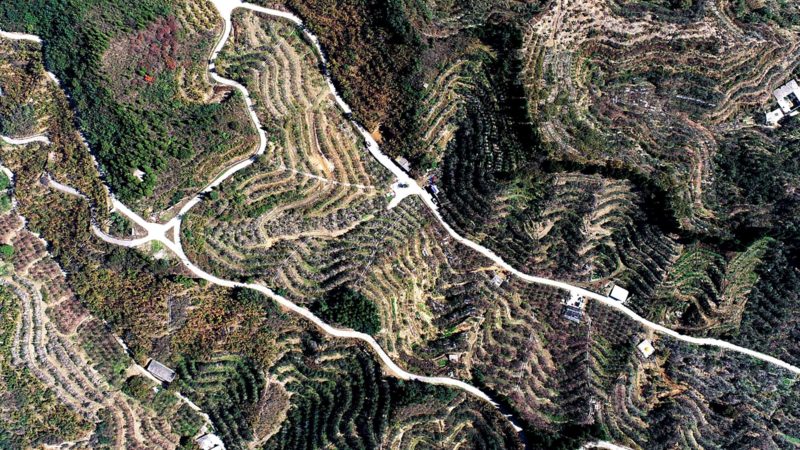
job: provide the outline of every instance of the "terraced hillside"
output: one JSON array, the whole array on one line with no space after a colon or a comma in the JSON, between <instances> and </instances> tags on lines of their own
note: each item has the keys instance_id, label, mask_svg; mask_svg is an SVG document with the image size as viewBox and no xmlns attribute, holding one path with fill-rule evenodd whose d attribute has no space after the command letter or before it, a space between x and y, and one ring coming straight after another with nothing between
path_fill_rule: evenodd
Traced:
<instances>
[{"instance_id":1,"label":"terraced hillside","mask_svg":"<svg viewBox=\"0 0 800 450\"><path fill-rule=\"evenodd\" d=\"M5 289L2 293L2 316L3 322L2 339L3 345L0 360L3 376L0 385L0 394L4 400L3 405L0 409L0 429L4 430L0 442L5 446L11 448L30 447L47 443L55 443L83 437L87 432L88 424L71 408L58 397L63 391L54 392L46 390L45 385L39 378L22 368L20 363L18 343L14 342L16 325L20 315L20 308L13 293Z\"/></svg>"},{"instance_id":2,"label":"terraced hillside","mask_svg":"<svg viewBox=\"0 0 800 450\"><path fill-rule=\"evenodd\" d=\"M428 113L428 99L425 92L440 72L441 67L459 63L483 44L484 39L532 16L542 2L532 0L440 2L380 2L357 0L333 2L325 0L291 0L285 5L303 17L328 53L334 81L354 111L355 117L366 126L392 156L404 156L411 160L415 170L428 168L438 160L426 152L425 144L427 129L423 119ZM281 6L274 2L262 0L255 2L268 6Z\"/></svg>"},{"instance_id":3,"label":"terraced hillside","mask_svg":"<svg viewBox=\"0 0 800 450\"><path fill-rule=\"evenodd\" d=\"M531 23L525 44L529 52L526 69L529 75L531 108L547 113L548 120L541 127L545 141L554 143L558 158L594 165L611 163L645 175L670 194L668 205L674 217L684 229L713 231L725 217L714 219L719 209L713 190L702 186L714 181L714 160L723 132L756 132L754 113L766 105L768 90L790 76L795 66L796 37L773 24L758 26L733 22L731 18L711 4L698 5L696 13L682 20L673 20L656 7L650 15L646 2L632 9L610 2L593 4L558 5L543 17ZM658 61L659 69L650 68ZM697 68L692 74L687 67Z\"/></svg>"},{"instance_id":4,"label":"terraced hillside","mask_svg":"<svg viewBox=\"0 0 800 450\"><path fill-rule=\"evenodd\" d=\"M376 305L382 328L375 334L381 344L411 370L428 374L446 374L475 382L493 392L523 420L529 442L544 448L573 448L586 439L611 439L636 447L668 448L674 444L692 445L699 435L708 442L734 442L742 436L729 419L736 417L744 434L769 438L778 447L794 438L783 425L762 429L765 419L776 407L790 416L787 423L797 422L792 408L794 379L773 371L769 376L753 375L770 386L782 385L780 392L764 404L753 390L736 389L738 370L756 371L748 360L694 350L667 339L656 340L659 354L651 359L641 357L635 347L644 337L654 338L624 318L592 303L583 325L571 325L560 315L564 294L516 281L460 246L454 244L418 205L408 200L392 210L376 209L375 216L331 240L310 235L287 246L273 245L259 256L232 236L243 234L217 230L233 217L241 217L234 203L224 196L225 184L219 193L187 216L183 240L191 251L190 257L221 276L260 280L297 302L314 306L341 287L356 291ZM554 174L550 180L559 194L549 197L551 229L561 228L561 246L575 244L577 234L568 234L570 208L579 205L593 231L577 258L587 254L612 255L600 269L586 268L585 276L601 280L636 264L636 256L659 263L661 272L654 272L641 262L636 267L656 284L684 248L674 240L666 239L660 248L647 240L649 236L659 237L659 228L628 221L624 215L615 215L615 208L645 217L641 207L641 194L630 181L614 181L597 174ZM772 241L766 240L729 262L730 282L725 285L733 297L740 297L755 280L747 275ZM552 265L565 259L551 247L544 248L538 262ZM257 105L277 103L265 97L281 91L263 88L266 78L259 79ZM698 381L697 372L716 372L724 381L712 386ZM260 218L282 217L284 221L309 219L266 211ZM250 29L246 20L234 24L237 41ZM241 77L247 69L252 76L260 70L256 64L233 72ZM230 50L219 64L226 71L239 66L229 63ZM704 411L702 420L688 420L686 415L697 409ZM663 427L647 426L650 422L669 423L670 433L662 434ZM241 178L233 177L234 192L244 192ZM609 230L624 230L629 241L621 241ZM264 232L259 239L272 244L272 237ZM638 406L635 412L624 407L629 401ZM622 244L636 255L618 252ZM675 377L685 381L681 389L676 389ZM738 404L758 405L740 409L728 408ZM636 400L619 400L630 391ZM299 439L281 431L284 440ZM256 177L246 168L242 177ZM240 78L254 88L251 77ZM292 198L284 203L295 209ZM576 194L575 187L589 192ZM310 145L297 139L295 145Z\"/></svg>"},{"instance_id":5,"label":"terraced hillside","mask_svg":"<svg viewBox=\"0 0 800 450\"><path fill-rule=\"evenodd\" d=\"M192 211L184 224L183 241L196 261L207 261L222 273L235 276L269 276L259 272L278 267L287 258L318 254L322 251L310 246L345 246L340 237L362 226L374 227L374 218L387 215L388 174L365 152L355 131L338 110L323 78L316 67L317 56L289 23L261 18L249 12L236 15L236 30L230 46L226 46L217 67L221 74L239 79L257 94L256 111L271 132L268 149L253 165L240 172L209 195L211 201L200 205L200 214ZM268 275L292 277L291 273L281 274Z\"/></svg>"},{"instance_id":6,"label":"terraced hillside","mask_svg":"<svg viewBox=\"0 0 800 450\"><path fill-rule=\"evenodd\" d=\"M670 448L675 445L682 446L712 445L735 446L745 435L754 442L767 442L769 448L782 448L795 437L789 430L798 419L794 406L796 378L755 366L750 361L723 353L693 348L666 338L659 338L631 323L623 316L595 303L589 303L581 324L573 324L562 317L557 293L510 279L491 298L492 308L485 312L474 345L459 357L468 360L473 382L493 392L514 410L524 425L529 444L534 448L574 448L587 439L605 439L635 448ZM636 347L644 338L653 339L656 354L644 358ZM788 422L764 426L775 411L781 411ZM767 397L749 383L776 386ZM713 373L714 382L706 382L703 373Z\"/></svg>"},{"instance_id":7,"label":"terraced hillside","mask_svg":"<svg viewBox=\"0 0 800 450\"><path fill-rule=\"evenodd\" d=\"M487 15L480 1L460 5L396 2L387 13L366 14L364 1L335 6L328 2L293 5L329 49L333 76L361 119L391 154L409 158L412 172L427 184L435 184L444 217L458 232L498 252L511 264L528 273L575 282L600 291L613 281L630 289L635 310L652 319L695 333L727 337L746 345L772 341L770 349L778 352L797 331L788 313L797 296L794 287L763 287L771 292L785 292L786 301L766 312L753 287L767 270L759 258L745 258L763 243L780 250L790 268L780 279L791 280L798 266L798 235L792 219L798 212L797 121L786 120L777 128L765 128L763 112L774 107L770 91L797 76L797 5L785 2L601 2L554 2L544 5L498 2ZM382 98L381 104L404 104L402 119L393 120L363 98L380 84L361 86L360 60L391 58L409 90L380 86L399 100ZM675 288L695 247L720 255L715 271L720 273L699 296ZM377 36L395 31L399 37L388 42L398 47L339 50L347 35ZM762 316L787 323L779 345L765 329L739 332L743 315L752 323ZM384 17L392 17L395 28L383 24ZM399 144L392 136L402 136L409 145Z\"/></svg>"},{"instance_id":8,"label":"terraced hillside","mask_svg":"<svg viewBox=\"0 0 800 450\"><path fill-rule=\"evenodd\" d=\"M230 448L252 445L276 445L272 436L304 435L303 426L291 412L309 407L303 398L320 387L313 378L286 379L287 362L309 375L322 360L341 358L358 363L333 364L326 370L331 379L353 379L350 395L353 403L366 402L364 385L391 387L381 401L392 426L373 424L372 405L341 424L343 431L353 426L375 428L371 439L401 447L404 439L417 440L416 433L425 433L424 441L439 446L457 444L473 447L500 442L509 449L519 445L515 433L495 409L462 393L386 379L370 353L311 335L304 324L278 310L272 302L250 291L219 289L186 276L159 248L148 245L138 250L116 249L98 241L90 232L91 216L104 229L126 228L107 212L105 192L92 165L68 175L69 164L56 165L50 161L92 161L86 148L81 145L64 108L53 114L66 120L47 119L45 129L53 144L2 145L0 157L14 172L15 208L3 215L3 239L12 249L5 266L22 287L18 338L12 350L21 363L35 368L38 381L54 390L71 409L86 416L64 417L64 440L74 437L94 447L142 447L175 448L196 436L204 421L173 394L178 388L208 413L214 429ZM152 357L177 369L178 379L171 389L154 392L152 384L124 351L114 335L122 337L140 365ZM30 428L30 439L53 441L52 431ZM306 442L310 444L338 439L336 435L321 431ZM57 90L49 91L55 109L66 105ZM446 433L439 430L440 420L453 425L456 431ZM40 66L29 66L30 76L43 76ZM95 185L99 187L97 199L84 194ZM350 374L360 366L366 367L362 378ZM36 230L46 242L27 231L25 227ZM56 184L58 179L82 189ZM58 264L49 258L47 249L55 255ZM18 218L18 212L27 215L27 222ZM17 276L31 277L31 284Z\"/></svg>"},{"instance_id":9,"label":"terraced hillside","mask_svg":"<svg viewBox=\"0 0 800 450\"><path fill-rule=\"evenodd\" d=\"M798 419L796 379L727 353L704 350L664 338L653 340L657 352L646 360L633 348L637 341L631 338L619 315L593 307L589 311L593 319L587 351L585 393L590 396L594 417L602 417L609 434L615 441L632 443L643 448L658 448L719 446L723 447L760 446L767 448L786 448L798 437L794 431ZM776 413L782 418L776 421L770 420ZM765 385L774 386L767 392L762 389Z\"/></svg>"},{"instance_id":10,"label":"terraced hillside","mask_svg":"<svg viewBox=\"0 0 800 450\"><path fill-rule=\"evenodd\" d=\"M185 217L182 240L189 256L222 277L259 280L315 310L325 297L340 288L354 289L376 305L380 320L380 337L389 350L413 356L412 347L423 345L425 357L412 356L414 365L431 372L446 373L464 365L448 365L447 352L468 345L461 331L474 330L485 301L479 299L480 310L463 303L464 297L485 290L492 275L477 267L463 267L459 251L417 202L405 201L392 210L386 210L388 174L367 156L353 130L338 111L316 66L316 56L290 25L271 19L265 19L248 12L236 16L233 48L227 47L217 67L224 74L243 77L242 81L257 94L256 109L273 131L268 153L211 194L208 199ZM335 129L326 124L328 120L339 124ZM269 56L262 60L256 58L267 52Z\"/></svg>"},{"instance_id":11,"label":"terraced hillside","mask_svg":"<svg viewBox=\"0 0 800 450\"><path fill-rule=\"evenodd\" d=\"M274 438L267 442L266 448L304 449L319 448L327 444L340 448L406 448L413 445L440 448L463 446L470 448L518 448L520 445L512 428L496 411L486 410L485 404L454 390L411 382L382 378L379 368L369 354L361 350L347 351L312 339L304 344L303 354L297 352L285 355L276 365L277 383L293 398L298 397L302 400L289 410L286 424ZM318 380L310 385L303 382L310 379Z\"/></svg>"},{"instance_id":12,"label":"terraced hillside","mask_svg":"<svg viewBox=\"0 0 800 450\"><path fill-rule=\"evenodd\" d=\"M742 10L759 10L753 6L721 7L701 1L679 12L644 2L632 6L628 3L600 2L577 4L559 3L531 23L524 44L530 108L545 118L539 128L553 165L630 182L638 208L612 208L627 224L612 231L609 241L586 266L580 258L571 271L579 278L587 267L607 266L607 259L620 261L601 279L615 278L633 290L635 306L653 318L691 331L732 337L747 346L766 338L767 330L739 332L742 315L774 314L790 317L782 304L767 314L752 288L759 281L761 257L766 248L779 248L790 255L786 261L791 274L797 266L797 232L781 218L791 216L799 203L793 188L798 179L796 164L788 163L798 124L790 122L775 130L764 127L762 111L769 108L771 90L796 75L797 34L788 32L780 17L792 17L795 6L775 6L776 15L760 24L743 17ZM592 236L591 226L583 225L580 234ZM795 330L789 324L784 340Z\"/></svg>"},{"instance_id":13,"label":"terraced hillside","mask_svg":"<svg viewBox=\"0 0 800 450\"><path fill-rule=\"evenodd\" d=\"M32 386L38 383L46 387L41 395L23 390L16 384L10 391L19 410L5 410L4 420L11 419L3 429L23 431L5 437L12 447L47 443L80 442L99 448L122 448L153 444L162 447L176 446L183 433L175 427L174 421L180 405L166 407L158 414L119 392L119 385L133 368L134 361L126 354L106 324L94 316L76 296L59 265L53 261L46 251L47 244L25 228L26 221L13 209L2 214L2 246L7 250L3 266L4 304L10 326L7 343L10 357L6 383L26 383Z\"/></svg>"},{"instance_id":14,"label":"terraced hillside","mask_svg":"<svg viewBox=\"0 0 800 450\"><path fill-rule=\"evenodd\" d=\"M7 316L8 338L4 338L3 403L3 440L12 448L48 445L89 446L96 448L137 448L142 446L173 447L196 433L200 425L186 429L179 426L182 420L202 424L201 418L177 402L171 392L158 395L170 398L157 411L120 392L120 385L137 367L119 343L108 323L96 315L111 320L119 333L127 336L131 329L140 330L145 322L136 323L135 315L125 314L132 323L128 328L91 303L84 279L65 273L63 266L75 268L94 258L95 271L84 271L81 275L97 275L97 255L108 250L92 242L88 229L90 213L102 224L107 216L106 195L88 152L75 132L63 92L45 87L47 78L38 64L14 65L21 60L39 61L41 57L32 47L20 48L3 47L12 66L21 69L3 75L2 84L10 87L22 76L42 83L33 112L52 141L49 146L38 143L22 146L1 145L0 154L4 164L3 197L10 199L0 213L2 253L3 314ZM44 181L54 178L70 182L89 195L80 198L49 189ZM126 294L109 284L97 285L95 280L94 291L125 302ZM62 217L76 217L75 223L64 221Z\"/></svg>"}]
</instances>

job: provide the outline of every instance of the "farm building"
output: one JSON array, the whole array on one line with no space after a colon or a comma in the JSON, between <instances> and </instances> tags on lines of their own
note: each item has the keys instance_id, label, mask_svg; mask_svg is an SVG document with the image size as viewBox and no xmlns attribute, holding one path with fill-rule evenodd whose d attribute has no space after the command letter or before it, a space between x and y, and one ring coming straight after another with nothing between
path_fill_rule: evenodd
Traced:
<instances>
[{"instance_id":1,"label":"farm building","mask_svg":"<svg viewBox=\"0 0 800 450\"><path fill-rule=\"evenodd\" d=\"M583 309L585 303L585 299L582 295L574 291L571 291L569 300L566 301L566 304L580 309Z\"/></svg>"},{"instance_id":2,"label":"farm building","mask_svg":"<svg viewBox=\"0 0 800 450\"><path fill-rule=\"evenodd\" d=\"M564 306L562 310L563 317L573 322L580 323L583 316L583 309L585 304L585 300L583 296L574 291L570 291L570 298L564 301Z\"/></svg>"},{"instance_id":3,"label":"farm building","mask_svg":"<svg viewBox=\"0 0 800 450\"><path fill-rule=\"evenodd\" d=\"M620 302L620 303L624 303L628 299L629 295L629 291L615 284L608 295L610 298Z\"/></svg>"},{"instance_id":4,"label":"farm building","mask_svg":"<svg viewBox=\"0 0 800 450\"><path fill-rule=\"evenodd\" d=\"M505 280L505 278L499 274L495 274L491 280L491 283L496 287L500 287Z\"/></svg>"},{"instance_id":5,"label":"farm building","mask_svg":"<svg viewBox=\"0 0 800 450\"><path fill-rule=\"evenodd\" d=\"M766 121L769 126L774 126L778 125L779 121L786 116L794 116L800 113L800 86L797 81L793 79L784 85L774 90L773 95L778 102L779 108L766 113Z\"/></svg>"},{"instance_id":6,"label":"farm building","mask_svg":"<svg viewBox=\"0 0 800 450\"><path fill-rule=\"evenodd\" d=\"M173 381L176 375L175 372L159 362L155 360L151 359L147 365L147 369L153 376L162 381L168 383Z\"/></svg>"},{"instance_id":7,"label":"farm building","mask_svg":"<svg viewBox=\"0 0 800 450\"><path fill-rule=\"evenodd\" d=\"M795 79L773 91L773 94L777 101L781 109L785 114L789 114L800 107L800 86Z\"/></svg>"},{"instance_id":8,"label":"farm building","mask_svg":"<svg viewBox=\"0 0 800 450\"><path fill-rule=\"evenodd\" d=\"M654 348L651 341L647 339L641 342L637 347L638 349L645 358L647 358L653 354L654 352Z\"/></svg>"},{"instance_id":9,"label":"farm building","mask_svg":"<svg viewBox=\"0 0 800 450\"><path fill-rule=\"evenodd\" d=\"M768 125L772 126L777 125L780 120L784 117L783 111L779 108L766 114L766 121Z\"/></svg>"},{"instance_id":10,"label":"farm building","mask_svg":"<svg viewBox=\"0 0 800 450\"><path fill-rule=\"evenodd\" d=\"M570 305L566 305L563 310L563 315L566 319L577 323L581 322L583 314L583 309Z\"/></svg>"}]
</instances>

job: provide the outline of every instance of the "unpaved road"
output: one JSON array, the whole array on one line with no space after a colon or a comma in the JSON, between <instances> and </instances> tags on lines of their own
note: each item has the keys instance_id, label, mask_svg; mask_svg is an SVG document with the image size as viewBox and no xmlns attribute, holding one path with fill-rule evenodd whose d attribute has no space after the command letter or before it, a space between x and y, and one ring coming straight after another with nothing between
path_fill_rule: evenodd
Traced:
<instances>
[{"instance_id":1,"label":"unpaved road","mask_svg":"<svg viewBox=\"0 0 800 450\"><path fill-rule=\"evenodd\" d=\"M23 145L35 142L38 142L46 144L50 144L50 140L46 136L42 135L33 136L22 138L15 138L4 136L0 136L0 140L9 144L14 145Z\"/></svg>"}]
</instances>

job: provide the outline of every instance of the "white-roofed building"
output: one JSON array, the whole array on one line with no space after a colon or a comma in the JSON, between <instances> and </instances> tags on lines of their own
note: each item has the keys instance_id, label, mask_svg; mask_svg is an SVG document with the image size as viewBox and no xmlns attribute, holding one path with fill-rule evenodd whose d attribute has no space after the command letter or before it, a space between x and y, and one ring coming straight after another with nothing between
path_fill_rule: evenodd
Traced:
<instances>
[{"instance_id":1,"label":"white-roofed building","mask_svg":"<svg viewBox=\"0 0 800 450\"><path fill-rule=\"evenodd\" d=\"M613 299L621 303L623 303L628 299L629 295L629 291L619 286L614 285L610 292L608 296Z\"/></svg>"},{"instance_id":2,"label":"white-roofed building","mask_svg":"<svg viewBox=\"0 0 800 450\"><path fill-rule=\"evenodd\" d=\"M411 168L410 163L407 159L401 156L400 156L395 159L396 163L407 172L410 172Z\"/></svg>"},{"instance_id":3,"label":"white-roofed building","mask_svg":"<svg viewBox=\"0 0 800 450\"><path fill-rule=\"evenodd\" d=\"M155 360L151 359L147 366L147 371L151 373L155 377L160 380L164 382L169 383L173 381L176 375L175 372L159 362Z\"/></svg>"},{"instance_id":4,"label":"white-roofed building","mask_svg":"<svg viewBox=\"0 0 800 450\"><path fill-rule=\"evenodd\" d=\"M784 85L773 91L773 93L782 111L787 115L800 106L800 85L798 85L797 81L794 79Z\"/></svg>"},{"instance_id":5,"label":"white-roofed building","mask_svg":"<svg viewBox=\"0 0 800 450\"><path fill-rule=\"evenodd\" d=\"M505 280L505 278L499 274L494 274L493 279L492 277L491 282L494 286L499 287L502 285Z\"/></svg>"},{"instance_id":6,"label":"white-roofed building","mask_svg":"<svg viewBox=\"0 0 800 450\"><path fill-rule=\"evenodd\" d=\"M570 298L566 301L566 305L575 307L583 310L585 304L585 300L583 296L578 292L573 290L574 291L570 291Z\"/></svg>"},{"instance_id":7,"label":"white-roofed building","mask_svg":"<svg viewBox=\"0 0 800 450\"><path fill-rule=\"evenodd\" d=\"M585 305L585 298L576 291L571 291L569 299L563 301L564 305L562 309L563 317L573 322L580 323L583 316L583 309Z\"/></svg>"},{"instance_id":8,"label":"white-roofed building","mask_svg":"<svg viewBox=\"0 0 800 450\"><path fill-rule=\"evenodd\" d=\"M641 342L637 347L641 354L646 358L647 358L652 355L655 351L651 341L647 339Z\"/></svg>"},{"instance_id":9,"label":"white-roofed building","mask_svg":"<svg viewBox=\"0 0 800 450\"><path fill-rule=\"evenodd\" d=\"M766 121L769 126L774 126L778 124L780 120L784 117L783 111L779 108L767 113L766 114Z\"/></svg>"},{"instance_id":10,"label":"white-roofed building","mask_svg":"<svg viewBox=\"0 0 800 450\"><path fill-rule=\"evenodd\" d=\"M216 435L212 433L208 433L198 438L196 442L202 450L226 450L223 441Z\"/></svg>"}]
</instances>

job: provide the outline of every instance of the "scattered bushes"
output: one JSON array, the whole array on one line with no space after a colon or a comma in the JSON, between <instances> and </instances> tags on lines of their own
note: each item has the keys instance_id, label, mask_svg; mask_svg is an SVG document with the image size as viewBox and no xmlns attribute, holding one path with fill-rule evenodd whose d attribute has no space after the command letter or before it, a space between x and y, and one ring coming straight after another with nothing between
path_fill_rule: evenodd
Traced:
<instances>
[{"instance_id":1,"label":"scattered bushes","mask_svg":"<svg viewBox=\"0 0 800 450\"><path fill-rule=\"evenodd\" d=\"M33 105L27 103L19 105L16 105L9 115L4 114L0 115L0 134L10 136L27 136L34 128L36 124L36 119Z\"/></svg>"}]
</instances>

